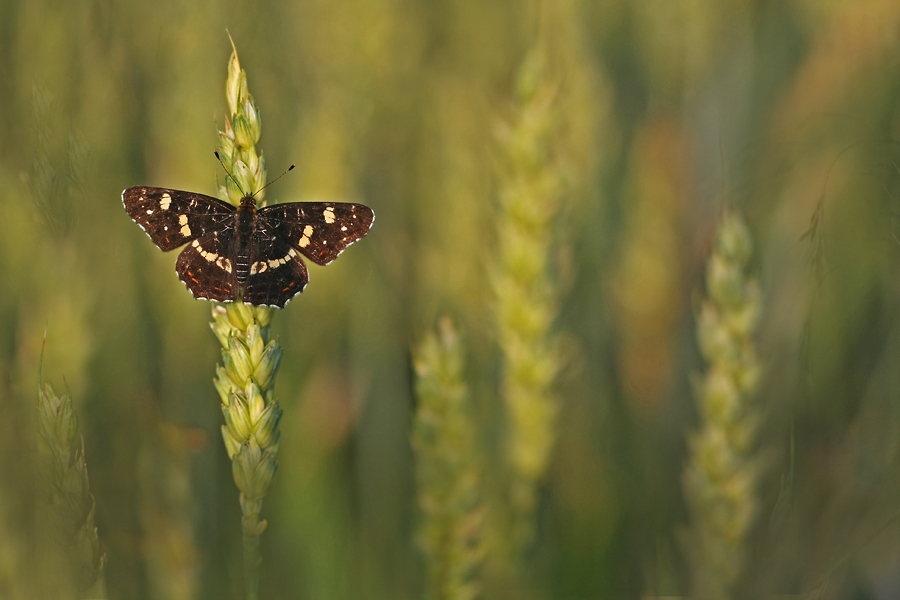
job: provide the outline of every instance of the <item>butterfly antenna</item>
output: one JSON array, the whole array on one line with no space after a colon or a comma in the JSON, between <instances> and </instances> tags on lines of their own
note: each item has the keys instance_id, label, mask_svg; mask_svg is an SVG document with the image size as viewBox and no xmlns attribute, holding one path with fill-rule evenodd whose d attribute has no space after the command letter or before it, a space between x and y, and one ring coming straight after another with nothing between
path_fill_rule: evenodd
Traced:
<instances>
[{"instance_id":1,"label":"butterfly antenna","mask_svg":"<svg viewBox=\"0 0 900 600\"><path fill-rule=\"evenodd\" d=\"M281 174L273 180L266 183L263 187L256 191L253 195L254 196L263 190L270 185L274 183L296 167L296 164L293 164Z\"/></svg>"},{"instance_id":2,"label":"butterfly antenna","mask_svg":"<svg viewBox=\"0 0 900 600\"><path fill-rule=\"evenodd\" d=\"M214 153L224 170L227 175L232 179L239 189L242 195L245 196L247 195L238 181L228 169L224 164L224 163L216 150Z\"/></svg>"}]
</instances>

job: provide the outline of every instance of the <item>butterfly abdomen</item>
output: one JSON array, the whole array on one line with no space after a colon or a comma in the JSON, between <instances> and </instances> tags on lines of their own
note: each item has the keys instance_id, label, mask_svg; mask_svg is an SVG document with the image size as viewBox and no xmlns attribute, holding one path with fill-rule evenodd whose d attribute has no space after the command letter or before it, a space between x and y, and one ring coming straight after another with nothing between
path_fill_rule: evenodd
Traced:
<instances>
[{"instance_id":1,"label":"butterfly abdomen","mask_svg":"<svg viewBox=\"0 0 900 600\"><path fill-rule=\"evenodd\" d=\"M235 228L235 251L236 279L242 287L251 273L251 241L254 236L257 212L255 203L252 198L244 198L237 210Z\"/></svg>"},{"instance_id":2,"label":"butterfly abdomen","mask_svg":"<svg viewBox=\"0 0 900 600\"><path fill-rule=\"evenodd\" d=\"M239 250L235 258L235 275L238 283L242 286L244 285L250 273L250 263L249 252L246 251L242 252Z\"/></svg>"}]
</instances>

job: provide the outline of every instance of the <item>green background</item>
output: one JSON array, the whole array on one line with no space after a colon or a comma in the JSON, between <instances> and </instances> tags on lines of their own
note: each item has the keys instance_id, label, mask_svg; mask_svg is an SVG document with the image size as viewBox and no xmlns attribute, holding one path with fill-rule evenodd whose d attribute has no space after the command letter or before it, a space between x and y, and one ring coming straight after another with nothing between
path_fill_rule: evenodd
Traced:
<instances>
[{"instance_id":1,"label":"green background","mask_svg":"<svg viewBox=\"0 0 900 600\"><path fill-rule=\"evenodd\" d=\"M270 525L262 539L262 598L421 598L424 570L414 544L415 490L409 428L414 408L410 347L446 313L466 332L469 383L488 431L497 423L499 366L486 273L494 242L496 131L510 113L515 72L530 47L543 40L548 56L547 78L559 85L556 146L567 185L555 231L554 271L565 363L556 385L563 402L555 456L542 494L529 590L510 591L510 598L622 598L687 592L686 569L679 538L688 523L680 486L687 434L697 424L690 378L704 367L696 349L694 316L714 228L724 205L744 212L756 242L754 264L765 297L757 344L765 372L756 400L764 415L758 450L765 463L744 593L801 593L818 585L846 553L852 558L832 573L826 597L887 598L900 590L898 529L883 524L900 505L900 311L898 217L900 204L900 3L891 0L483 2L472 0L324 0L233 2L0 1L0 597L23 598L41 560L33 553L35 410L39 355L46 330L43 375L61 393L68 384L78 408L111 598L241 598L240 511L219 431L222 418L212 381L219 347L209 328L211 304L193 300L174 274L175 253L160 253L122 210L120 191L138 183L213 194L223 175L212 154L225 112L224 81L232 34L263 120L261 143L272 178L293 162L299 167L267 191L267 201L363 201L378 215L370 234L327 268L310 267L310 287L275 317L273 328L285 349L275 389L284 412L278 478L262 509ZM801 239L815 213L822 216L815 236Z\"/></svg>"}]
</instances>

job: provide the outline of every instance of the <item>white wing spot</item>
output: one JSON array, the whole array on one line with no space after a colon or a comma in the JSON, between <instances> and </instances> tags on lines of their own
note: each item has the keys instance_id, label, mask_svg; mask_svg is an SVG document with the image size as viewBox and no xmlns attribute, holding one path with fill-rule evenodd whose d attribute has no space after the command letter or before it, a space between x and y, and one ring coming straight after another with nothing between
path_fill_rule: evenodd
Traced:
<instances>
[{"instance_id":1,"label":"white wing spot","mask_svg":"<svg viewBox=\"0 0 900 600\"><path fill-rule=\"evenodd\" d=\"M218 257L217 253L212 252L208 252L201 249L200 252L201 256L207 260L209 262L214 262Z\"/></svg>"},{"instance_id":2,"label":"white wing spot","mask_svg":"<svg viewBox=\"0 0 900 600\"><path fill-rule=\"evenodd\" d=\"M250 275L255 275L257 271L257 264L259 263L253 263L251 266L250 271Z\"/></svg>"},{"instance_id":3,"label":"white wing spot","mask_svg":"<svg viewBox=\"0 0 900 600\"><path fill-rule=\"evenodd\" d=\"M200 245L198 240L194 240L192 243L192 246L199 249Z\"/></svg>"},{"instance_id":4,"label":"white wing spot","mask_svg":"<svg viewBox=\"0 0 900 600\"><path fill-rule=\"evenodd\" d=\"M257 263L259 266L258 272L261 273L265 272L267 269L267 265L265 262L259 261L261 262Z\"/></svg>"},{"instance_id":5,"label":"white wing spot","mask_svg":"<svg viewBox=\"0 0 900 600\"><path fill-rule=\"evenodd\" d=\"M323 212L323 216L327 224L331 224L335 222L335 216L332 207L327 207Z\"/></svg>"},{"instance_id":6,"label":"white wing spot","mask_svg":"<svg viewBox=\"0 0 900 600\"><path fill-rule=\"evenodd\" d=\"M303 235L298 242L298 244L302 249L308 246L310 242L310 238L313 232L313 226L307 225L304 229Z\"/></svg>"},{"instance_id":7,"label":"white wing spot","mask_svg":"<svg viewBox=\"0 0 900 600\"><path fill-rule=\"evenodd\" d=\"M183 215L179 215L179 225L183 226L188 224L188 220L187 216L182 214Z\"/></svg>"},{"instance_id":8,"label":"white wing spot","mask_svg":"<svg viewBox=\"0 0 900 600\"><path fill-rule=\"evenodd\" d=\"M160 202L160 208L167 211L171 203L171 198L170 194L166 192L162 196Z\"/></svg>"},{"instance_id":9,"label":"white wing spot","mask_svg":"<svg viewBox=\"0 0 900 600\"><path fill-rule=\"evenodd\" d=\"M166 226L164 226L164 231L167 231L168 229L168 227Z\"/></svg>"},{"instance_id":10,"label":"white wing spot","mask_svg":"<svg viewBox=\"0 0 900 600\"><path fill-rule=\"evenodd\" d=\"M181 227L180 232L184 237L190 237L192 232L189 226L185 224Z\"/></svg>"},{"instance_id":11,"label":"white wing spot","mask_svg":"<svg viewBox=\"0 0 900 600\"><path fill-rule=\"evenodd\" d=\"M148 209L146 212L146 214L151 215L153 214L153 210L152 209Z\"/></svg>"},{"instance_id":12,"label":"white wing spot","mask_svg":"<svg viewBox=\"0 0 900 600\"><path fill-rule=\"evenodd\" d=\"M346 226L342 226L341 229L341 231L347 231L347 227Z\"/></svg>"},{"instance_id":13,"label":"white wing spot","mask_svg":"<svg viewBox=\"0 0 900 600\"><path fill-rule=\"evenodd\" d=\"M290 260L290 251L289 254L277 260L273 261L269 261L271 266L276 267L274 266L279 266L285 264L287 264ZM272 265L272 263L273 262L276 264ZM293 252L293 249L291 249L291 252Z\"/></svg>"}]
</instances>

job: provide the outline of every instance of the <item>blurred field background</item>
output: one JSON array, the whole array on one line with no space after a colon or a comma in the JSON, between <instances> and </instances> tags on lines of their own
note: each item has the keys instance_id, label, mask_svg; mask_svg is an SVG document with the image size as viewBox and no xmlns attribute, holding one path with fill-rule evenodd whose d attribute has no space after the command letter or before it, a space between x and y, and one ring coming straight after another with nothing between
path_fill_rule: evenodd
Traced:
<instances>
[{"instance_id":1,"label":"blurred field background","mask_svg":"<svg viewBox=\"0 0 900 600\"><path fill-rule=\"evenodd\" d=\"M485 598L580 599L691 595L697 583L683 475L691 455L688 437L702 425L694 386L707 369L695 333L714 237L726 209L743 214L754 246L747 273L759 281L761 308L753 339L760 364L752 441L754 515L740 541L745 551L732 597L893 598L900 596L900 529L890 521L900 505L900 4L893 0L480 2L473 0L319 0L240 2L1 1L0 9L0 598L35 598L59 572L36 542L38 365L46 329L43 376L61 395L68 387L79 415L109 598L152 599L242 598L240 508L220 433L222 415L212 381L219 356L207 302L193 300L173 271L176 253L162 254L126 215L119 194L140 183L214 194L223 175L212 154L225 114L224 81L232 34L263 120L261 142L271 179L293 162L298 169L267 190L267 201L363 201L378 215L370 234L327 268L310 267L310 287L273 319L284 353L275 389L284 412L277 481L263 504L261 598L396 599L427 598L429 566L415 539L420 516L410 436L416 405L413 351L446 314L457 324L474 422L471 440L488 449L487 481L508 433L492 271L498 251L498 192L505 185L504 134L520 113L523 76L547 94L546 171L555 181L546 278L557 368L551 386L560 411L546 426L554 447L538 488L532 536L512 573L485 565ZM528 72L530 55L544 62Z\"/></svg>"}]
</instances>

